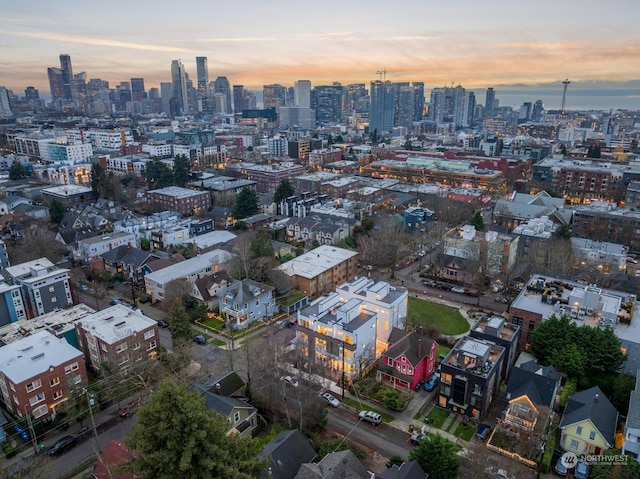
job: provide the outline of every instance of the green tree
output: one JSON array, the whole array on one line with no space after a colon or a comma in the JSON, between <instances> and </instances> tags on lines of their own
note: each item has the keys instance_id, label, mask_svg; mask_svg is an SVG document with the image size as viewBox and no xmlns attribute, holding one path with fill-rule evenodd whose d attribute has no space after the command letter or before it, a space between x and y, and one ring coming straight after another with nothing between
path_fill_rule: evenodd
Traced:
<instances>
[{"instance_id":1,"label":"green tree","mask_svg":"<svg viewBox=\"0 0 640 479\"><path fill-rule=\"evenodd\" d=\"M630 374L620 374L614 379L613 386L613 391L611 397L611 402L621 414L625 414L629 407L630 393L635 389L636 377Z\"/></svg>"},{"instance_id":2,"label":"green tree","mask_svg":"<svg viewBox=\"0 0 640 479\"><path fill-rule=\"evenodd\" d=\"M91 186L93 194L96 199L102 197L103 189L103 185L105 181L106 177L105 171L98 161L92 164L90 178Z\"/></svg>"},{"instance_id":3,"label":"green tree","mask_svg":"<svg viewBox=\"0 0 640 479\"><path fill-rule=\"evenodd\" d=\"M127 463L127 469L143 478L154 479L207 479L213 477L225 479L247 479L258 477L265 465L257 461L258 445L254 440L235 437L227 437L226 433L230 425L224 416L206 410L204 398L197 392L192 392L170 380L165 380L159 385L150 401L140 407L137 416L138 420L126 442L127 446L138 453Z\"/></svg>"},{"instance_id":4,"label":"green tree","mask_svg":"<svg viewBox=\"0 0 640 479\"><path fill-rule=\"evenodd\" d=\"M584 371L588 358L583 349L574 343L570 343L563 350L555 350L550 357L550 362L560 371L565 373L570 376L576 377L580 377Z\"/></svg>"},{"instance_id":5,"label":"green tree","mask_svg":"<svg viewBox=\"0 0 640 479\"><path fill-rule=\"evenodd\" d=\"M551 364L551 359L556 350L563 350L568 347L576 333L574 331L577 327L567 316L558 317L553 315L547 320L542 322L531 334L531 353L543 364Z\"/></svg>"},{"instance_id":6,"label":"green tree","mask_svg":"<svg viewBox=\"0 0 640 479\"><path fill-rule=\"evenodd\" d=\"M271 238L269 234L264 229L260 229L256 231L251 242L251 252L253 258L258 258L265 257L270 258L274 257L274 253L273 246L271 242Z\"/></svg>"},{"instance_id":7,"label":"green tree","mask_svg":"<svg viewBox=\"0 0 640 479\"><path fill-rule=\"evenodd\" d=\"M174 182L175 186L184 187L190 178L190 171L191 163L189 159L186 155L180 154L175 156L173 170Z\"/></svg>"},{"instance_id":8,"label":"green tree","mask_svg":"<svg viewBox=\"0 0 640 479\"><path fill-rule=\"evenodd\" d=\"M172 185L174 180L172 170L164 163L159 159L156 158L151 161L147 162L145 166L145 178L146 178L149 190L152 190L166 187Z\"/></svg>"},{"instance_id":9,"label":"green tree","mask_svg":"<svg viewBox=\"0 0 640 479\"><path fill-rule=\"evenodd\" d=\"M562 239L569 240L571 237L571 231L569 227L569 226L562 224L558 229L556 233L557 237Z\"/></svg>"},{"instance_id":10,"label":"green tree","mask_svg":"<svg viewBox=\"0 0 640 479\"><path fill-rule=\"evenodd\" d=\"M613 464L606 461L599 461L591 467L589 474L589 479L636 479L640 477L640 464L633 458L625 455L626 461L618 460ZM611 449L605 452L605 455L615 455L620 456L619 450Z\"/></svg>"},{"instance_id":11,"label":"green tree","mask_svg":"<svg viewBox=\"0 0 640 479\"><path fill-rule=\"evenodd\" d=\"M192 340L194 334L189 321L189 317L184 308L181 297L177 297L173 302L170 316L171 332L172 340L174 347L179 349L188 347Z\"/></svg>"},{"instance_id":12,"label":"green tree","mask_svg":"<svg viewBox=\"0 0 640 479\"><path fill-rule=\"evenodd\" d=\"M234 209L234 218L239 219L246 218L259 212L259 205L257 193L252 189L245 187L238 194L236 198L236 203Z\"/></svg>"},{"instance_id":13,"label":"green tree","mask_svg":"<svg viewBox=\"0 0 640 479\"><path fill-rule=\"evenodd\" d=\"M434 436L429 440L423 440L409 453L408 460L416 460L425 471L428 471L430 479L457 479L461 461L456 454L455 444L440 436Z\"/></svg>"},{"instance_id":14,"label":"green tree","mask_svg":"<svg viewBox=\"0 0 640 479\"><path fill-rule=\"evenodd\" d=\"M16 160L14 160L10 167L9 174L9 179L13 181L14 180L18 180L26 178L29 176L28 174L20 162Z\"/></svg>"},{"instance_id":15,"label":"green tree","mask_svg":"<svg viewBox=\"0 0 640 479\"><path fill-rule=\"evenodd\" d=\"M483 231L485 227L484 220L484 219L481 212L477 211L472 217L469 223L474 226L476 230L481 231Z\"/></svg>"},{"instance_id":16,"label":"green tree","mask_svg":"<svg viewBox=\"0 0 640 479\"><path fill-rule=\"evenodd\" d=\"M61 201L56 198L54 198L51 202L49 209L50 221L55 224L60 224L64 216L65 212L65 208Z\"/></svg>"},{"instance_id":17,"label":"green tree","mask_svg":"<svg viewBox=\"0 0 640 479\"><path fill-rule=\"evenodd\" d=\"M150 251L151 249L151 243L149 239L147 238L141 237L140 242L140 246L142 250L146 251Z\"/></svg>"},{"instance_id":18,"label":"green tree","mask_svg":"<svg viewBox=\"0 0 640 479\"><path fill-rule=\"evenodd\" d=\"M282 200L294 195L295 191L294 187L291 184L288 179L282 179L278 187L275 191L273 197L273 202L278 203Z\"/></svg>"}]
</instances>

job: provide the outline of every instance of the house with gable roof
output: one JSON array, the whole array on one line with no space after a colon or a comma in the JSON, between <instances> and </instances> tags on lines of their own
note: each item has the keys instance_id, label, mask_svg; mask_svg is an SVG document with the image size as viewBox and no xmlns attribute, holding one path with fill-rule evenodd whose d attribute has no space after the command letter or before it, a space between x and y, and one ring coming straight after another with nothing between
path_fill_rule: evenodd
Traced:
<instances>
[{"instance_id":1,"label":"house with gable roof","mask_svg":"<svg viewBox=\"0 0 640 479\"><path fill-rule=\"evenodd\" d=\"M636 461L640 462L640 369L636 373L636 382L635 389L631 391L626 423L624 429L624 443L622 447L622 453L632 456Z\"/></svg>"},{"instance_id":2,"label":"house with gable roof","mask_svg":"<svg viewBox=\"0 0 640 479\"><path fill-rule=\"evenodd\" d=\"M618 412L597 385L587 390L576 393L569 398L563 415L559 424L561 435L560 445L563 450L577 454L601 454L606 450L614 447L614 442L618 416Z\"/></svg>"},{"instance_id":3,"label":"house with gable roof","mask_svg":"<svg viewBox=\"0 0 640 479\"><path fill-rule=\"evenodd\" d=\"M276 314L278 310L278 306L273 295L273 287L248 279L240 280L236 280L219 293L218 298L219 311L227 318L227 324L236 329L241 329L256 321L262 321Z\"/></svg>"}]
</instances>

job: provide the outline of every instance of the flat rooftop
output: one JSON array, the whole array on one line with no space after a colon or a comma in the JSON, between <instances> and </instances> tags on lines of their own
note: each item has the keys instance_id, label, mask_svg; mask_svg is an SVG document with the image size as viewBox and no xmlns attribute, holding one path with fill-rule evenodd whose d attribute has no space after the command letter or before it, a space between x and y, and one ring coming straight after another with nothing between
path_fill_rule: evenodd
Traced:
<instances>
[{"instance_id":1,"label":"flat rooftop","mask_svg":"<svg viewBox=\"0 0 640 479\"><path fill-rule=\"evenodd\" d=\"M181 199L193 197L200 196L208 193L203 191L193 190L176 186L171 186L147 192L147 194L156 194L173 197L177 199Z\"/></svg>"},{"instance_id":2,"label":"flat rooftop","mask_svg":"<svg viewBox=\"0 0 640 479\"><path fill-rule=\"evenodd\" d=\"M80 185L74 184L67 184L69 185L64 185L47 188L42 189L42 192L53 195L63 197L69 197L74 195L91 193L93 191L89 188Z\"/></svg>"},{"instance_id":3,"label":"flat rooftop","mask_svg":"<svg viewBox=\"0 0 640 479\"><path fill-rule=\"evenodd\" d=\"M157 324L157 322L138 311L135 311L126 306L118 304L110 307L90 315L78 321L78 324L88 333L96 337L107 344L114 344L119 342L123 339L130 336L143 331Z\"/></svg>"},{"instance_id":4,"label":"flat rooftop","mask_svg":"<svg viewBox=\"0 0 640 479\"><path fill-rule=\"evenodd\" d=\"M299 276L310 279L315 277L327 270L332 268L353 257L359 254L356 252L328 245L322 245L322 246L291 260L279 266L278 269L290 276Z\"/></svg>"},{"instance_id":5,"label":"flat rooftop","mask_svg":"<svg viewBox=\"0 0 640 479\"><path fill-rule=\"evenodd\" d=\"M49 260L45 257L41 258L5 268L5 272L11 276L12 278L29 276L32 269L38 271L51 268L55 268L55 265Z\"/></svg>"}]
</instances>

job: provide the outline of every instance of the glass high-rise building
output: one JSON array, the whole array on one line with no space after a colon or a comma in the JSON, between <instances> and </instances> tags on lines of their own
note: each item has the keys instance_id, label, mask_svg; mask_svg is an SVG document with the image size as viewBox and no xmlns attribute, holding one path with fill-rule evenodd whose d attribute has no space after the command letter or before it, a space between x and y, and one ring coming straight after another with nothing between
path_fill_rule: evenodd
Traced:
<instances>
[{"instance_id":1,"label":"glass high-rise building","mask_svg":"<svg viewBox=\"0 0 640 479\"><path fill-rule=\"evenodd\" d=\"M495 92L493 88L488 88L486 92L484 113L485 117L490 117L494 115L495 111Z\"/></svg>"},{"instance_id":2,"label":"glass high-rise building","mask_svg":"<svg viewBox=\"0 0 640 479\"><path fill-rule=\"evenodd\" d=\"M263 85L263 98L264 108L274 108L278 109L280 106L284 106L286 102L286 89L284 86L277 84L270 85Z\"/></svg>"},{"instance_id":3,"label":"glass high-rise building","mask_svg":"<svg viewBox=\"0 0 640 479\"><path fill-rule=\"evenodd\" d=\"M179 60L173 60L171 64L171 72L173 95L173 102L172 115L183 115L189 113L188 102L188 97L186 77L186 72L183 63Z\"/></svg>"},{"instance_id":4,"label":"glass high-rise building","mask_svg":"<svg viewBox=\"0 0 640 479\"><path fill-rule=\"evenodd\" d=\"M232 97L230 84L228 79L224 76L220 76L216 78L214 83L215 89L215 93L224 95L224 101L219 105L224 108L224 112L218 110L218 105L215 109L220 113L232 113Z\"/></svg>"},{"instance_id":5,"label":"glass high-rise building","mask_svg":"<svg viewBox=\"0 0 640 479\"><path fill-rule=\"evenodd\" d=\"M391 131L394 125L397 91L397 87L392 82L376 80L371 82L370 87L369 127L369 131L373 132L377 130L378 135Z\"/></svg>"},{"instance_id":6,"label":"glass high-rise building","mask_svg":"<svg viewBox=\"0 0 640 479\"><path fill-rule=\"evenodd\" d=\"M47 70L50 87L52 98L54 101L71 102L73 99L72 91L73 77L73 73L70 56L66 54L60 54L60 68L51 67Z\"/></svg>"},{"instance_id":7,"label":"glass high-rise building","mask_svg":"<svg viewBox=\"0 0 640 479\"><path fill-rule=\"evenodd\" d=\"M311 82L308 80L297 80L294 85L294 106L305 108L311 108Z\"/></svg>"},{"instance_id":8,"label":"glass high-rise building","mask_svg":"<svg viewBox=\"0 0 640 479\"><path fill-rule=\"evenodd\" d=\"M235 114L241 113L243 109L248 109L245 104L244 97L244 93L245 93L243 85L233 85L233 100L234 106L233 110Z\"/></svg>"},{"instance_id":9,"label":"glass high-rise building","mask_svg":"<svg viewBox=\"0 0 640 479\"><path fill-rule=\"evenodd\" d=\"M202 111L202 103L204 98L208 96L209 92L209 82L208 65L208 61L207 57L196 57L197 81L197 92L199 108L199 111Z\"/></svg>"},{"instance_id":10,"label":"glass high-rise building","mask_svg":"<svg viewBox=\"0 0 640 479\"><path fill-rule=\"evenodd\" d=\"M131 78L131 93L133 101L141 101L146 99L147 95L145 90L144 79L142 78Z\"/></svg>"}]
</instances>

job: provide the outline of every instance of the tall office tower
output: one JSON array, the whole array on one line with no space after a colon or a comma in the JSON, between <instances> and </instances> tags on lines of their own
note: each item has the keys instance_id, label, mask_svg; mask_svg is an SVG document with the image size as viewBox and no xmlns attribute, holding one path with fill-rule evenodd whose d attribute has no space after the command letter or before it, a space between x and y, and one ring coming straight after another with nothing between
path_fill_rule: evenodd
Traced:
<instances>
[{"instance_id":1,"label":"tall office tower","mask_svg":"<svg viewBox=\"0 0 640 479\"><path fill-rule=\"evenodd\" d=\"M394 121L397 92L397 88L392 82L376 80L371 82L370 87L369 127L369 131L373 132L377 130L378 135L391 131L394 126Z\"/></svg>"},{"instance_id":2,"label":"tall office tower","mask_svg":"<svg viewBox=\"0 0 640 479\"><path fill-rule=\"evenodd\" d=\"M413 89L414 93L414 108L413 121L421 121L423 118L425 102L424 87L424 82L412 82Z\"/></svg>"},{"instance_id":3,"label":"tall office tower","mask_svg":"<svg viewBox=\"0 0 640 479\"><path fill-rule=\"evenodd\" d=\"M183 115L189 113L188 101L188 97L185 68L181 60L173 60L171 64L171 73L173 92L173 108L171 112L172 116Z\"/></svg>"},{"instance_id":4,"label":"tall office tower","mask_svg":"<svg viewBox=\"0 0 640 479\"><path fill-rule=\"evenodd\" d=\"M293 87L287 87L286 90L285 101L285 105L288 106L295 106L295 88Z\"/></svg>"},{"instance_id":5,"label":"tall office tower","mask_svg":"<svg viewBox=\"0 0 640 479\"><path fill-rule=\"evenodd\" d=\"M6 117L12 115L9 99L9 93L5 86L0 86L0 116Z\"/></svg>"},{"instance_id":6,"label":"tall office tower","mask_svg":"<svg viewBox=\"0 0 640 479\"><path fill-rule=\"evenodd\" d=\"M243 85L233 85L233 102L234 106L233 110L235 114L240 114L243 109L247 109L245 105L244 98L244 89Z\"/></svg>"},{"instance_id":7,"label":"tall office tower","mask_svg":"<svg viewBox=\"0 0 640 479\"><path fill-rule=\"evenodd\" d=\"M208 61L207 57L196 57L197 81L198 100L200 102L208 95L209 91L209 82L208 65Z\"/></svg>"},{"instance_id":8,"label":"tall office tower","mask_svg":"<svg viewBox=\"0 0 640 479\"><path fill-rule=\"evenodd\" d=\"M476 98L474 92L467 92L467 127L473 127L475 123L474 118L475 120Z\"/></svg>"},{"instance_id":9,"label":"tall office tower","mask_svg":"<svg viewBox=\"0 0 640 479\"><path fill-rule=\"evenodd\" d=\"M300 107L307 108L311 108L311 82L308 80L299 80L294 83L294 105Z\"/></svg>"},{"instance_id":10,"label":"tall office tower","mask_svg":"<svg viewBox=\"0 0 640 479\"><path fill-rule=\"evenodd\" d=\"M486 117L490 117L494 115L495 111L495 92L493 88L488 88L486 92L485 105L484 113Z\"/></svg>"},{"instance_id":11,"label":"tall office tower","mask_svg":"<svg viewBox=\"0 0 640 479\"><path fill-rule=\"evenodd\" d=\"M189 112L198 112L198 94L197 90L194 86L193 82L189 77L188 73L185 73L185 77L187 88L187 100Z\"/></svg>"},{"instance_id":12,"label":"tall office tower","mask_svg":"<svg viewBox=\"0 0 640 479\"><path fill-rule=\"evenodd\" d=\"M68 102L73 100L72 88L73 78L73 72L72 68L71 59L68 54L60 54L60 62L62 73L62 79L64 86L65 98Z\"/></svg>"},{"instance_id":13,"label":"tall office tower","mask_svg":"<svg viewBox=\"0 0 640 479\"><path fill-rule=\"evenodd\" d=\"M532 110L532 103L530 102L524 102L522 106L520 108L518 114L518 120L523 120L527 121L531 118Z\"/></svg>"},{"instance_id":14,"label":"tall office tower","mask_svg":"<svg viewBox=\"0 0 640 479\"><path fill-rule=\"evenodd\" d=\"M316 121L319 125L333 123L337 123L341 120L342 112L342 91L343 87L339 85L329 86L318 86L314 87L311 97L312 101L311 104L316 113Z\"/></svg>"},{"instance_id":15,"label":"tall office tower","mask_svg":"<svg viewBox=\"0 0 640 479\"><path fill-rule=\"evenodd\" d=\"M145 90L144 80L143 78L131 78L131 92L133 101L141 101L148 97Z\"/></svg>"},{"instance_id":16,"label":"tall office tower","mask_svg":"<svg viewBox=\"0 0 640 479\"><path fill-rule=\"evenodd\" d=\"M160 85L161 107L162 112L169 114L171 113L171 100L173 96L173 84L170 82L161 82Z\"/></svg>"},{"instance_id":17,"label":"tall office tower","mask_svg":"<svg viewBox=\"0 0 640 479\"><path fill-rule=\"evenodd\" d=\"M534 103L532 110L532 116L531 114L532 121L536 122L540 122L542 120L543 110L544 109L542 100L536 100Z\"/></svg>"},{"instance_id":18,"label":"tall office tower","mask_svg":"<svg viewBox=\"0 0 640 479\"><path fill-rule=\"evenodd\" d=\"M364 83L360 84L350 84L345 87L345 92L343 104L343 109L350 111L354 110L357 102L362 98L367 96L366 88Z\"/></svg>"},{"instance_id":19,"label":"tall office tower","mask_svg":"<svg viewBox=\"0 0 640 479\"><path fill-rule=\"evenodd\" d=\"M286 98L286 88L278 84L274 84L270 85L263 85L263 98L264 108L276 108L276 110L281 106L285 106Z\"/></svg>"},{"instance_id":20,"label":"tall office tower","mask_svg":"<svg viewBox=\"0 0 640 479\"><path fill-rule=\"evenodd\" d=\"M394 83L397 91L396 98L394 126L402 126L410 130L412 129L414 112L414 102L415 96L413 87L407 82Z\"/></svg>"},{"instance_id":21,"label":"tall office tower","mask_svg":"<svg viewBox=\"0 0 640 479\"><path fill-rule=\"evenodd\" d=\"M244 90L244 94L243 96L245 109L251 110L252 108L253 110L257 109L257 101L256 96L254 92L248 90Z\"/></svg>"},{"instance_id":22,"label":"tall office tower","mask_svg":"<svg viewBox=\"0 0 640 479\"><path fill-rule=\"evenodd\" d=\"M230 84L228 79L224 76L218 76L215 81L215 93L217 94L219 93L224 95L226 100L224 104L224 113L232 113L232 94Z\"/></svg>"},{"instance_id":23,"label":"tall office tower","mask_svg":"<svg viewBox=\"0 0 640 479\"><path fill-rule=\"evenodd\" d=\"M131 87L129 82L124 81L116 86L116 101L115 101L117 108L121 111L125 111L127 102L132 101Z\"/></svg>"},{"instance_id":24,"label":"tall office tower","mask_svg":"<svg viewBox=\"0 0 640 479\"><path fill-rule=\"evenodd\" d=\"M431 99L429 107L429 119L437 123L453 123L458 127L469 127L469 98L465 89L459 85L454 88L447 87L441 88L434 88L431 93Z\"/></svg>"},{"instance_id":25,"label":"tall office tower","mask_svg":"<svg viewBox=\"0 0 640 479\"><path fill-rule=\"evenodd\" d=\"M28 101L34 100L38 100L39 98L39 94L38 90L34 87L32 86L28 86L25 90L25 99Z\"/></svg>"},{"instance_id":26,"label":"tall office tower","mask_svg":"<svg viewBox=\"0 0 640 479\"><path fill-rule=\"evenodd\" d=\"M86 72L81 72L73 75L72 84L72 97L74 101L79 103L83 106L89 99L88 90L86 80L87 75Z\"/></svg>"},{"instance_id":27,"label":"tall office tower","mask_svg":"<svg viewBox=\"0 0 640 479\"><path fill-rule=\"evenodd\" d=\"M60 101L64 102L66 99L62 71L60 68L50 67L47 70L51 95L54 103Z\"/></svg>"}]
</instances>

